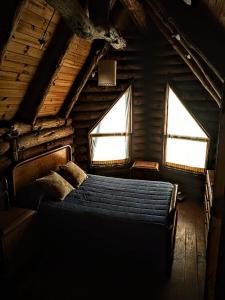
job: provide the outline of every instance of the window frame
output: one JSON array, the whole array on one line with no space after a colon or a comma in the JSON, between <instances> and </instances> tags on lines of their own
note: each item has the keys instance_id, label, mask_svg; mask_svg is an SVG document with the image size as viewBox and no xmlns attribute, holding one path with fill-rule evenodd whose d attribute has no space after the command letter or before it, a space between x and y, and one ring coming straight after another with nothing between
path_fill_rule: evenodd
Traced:
<instances>
[{"instance_id":1,"label":"window frame","mask_svg":"<svg viewBox=\"0 0 225 300\"><path fill-rule=\"evenodd\" d=\"M91 128L88 132L89 150L89 162L91 167L95 168L108 167L117 166L121 166L129 164L131 162L132 146L132 130L133 108L133 88L131 82L119 95L102 116ZM128 128L128 132L114 133L103 133L91 134L92 130L101 122L108 113L116 104L127 91L130 87L131 89L131 95L130 104L129 102L130 110L129 108L130 114ZM127 136L129 137L128 144L128 159L114 160L101 161L97 162L93 162L92 158L93 156L92 137L108 137L111 136Z\"/></svg>"},{"instance_id":2,"label":"window frame","mask_svg":"<svg viewBox=\"0 0 225 300\"><path fill-rule=\"evenodd\" d=\"M208 134L196 118L183 103L177 93L172 83L170 82L169 81L166 85L165 102L164 127L163 148L163 165L166 167L171 168L182 171L201 174L205 173L207 166L209 152L210 142L210 138ZM180 140L199 141L206 142L207 144L206 152L206 156L204 168L193 167L185 165L182 165L166 161L167 141L168 138L172 138ZM201 128L204 132L206 134L207 138L196 137L186 136L181 135L169 134L167 133L168 121L168 116L169 94L169 89L171 89L185 108L195 121Z\"/></svg>"}]
</instances>

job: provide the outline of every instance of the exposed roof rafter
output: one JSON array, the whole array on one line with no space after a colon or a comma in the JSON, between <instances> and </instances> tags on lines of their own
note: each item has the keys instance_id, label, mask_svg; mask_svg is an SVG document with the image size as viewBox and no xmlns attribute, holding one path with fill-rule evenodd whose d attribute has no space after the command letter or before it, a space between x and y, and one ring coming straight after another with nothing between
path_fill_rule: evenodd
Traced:
<instances>
[{"instance_id":1,"label":"exposed roof rafter","mask_svg":"<svg viewBox=\"0 0 225 300\"><path fill-rule=\"evenodd\" d=\"M25 123L34 124L44 101L46 93L47 93L50 85L58 69L59 68L70 43L73 38L73 34L71 30L66 26L65 22L61 19L58 24L51 41L41 61L27 90L16 116L17 120L25 122Z\"/></svg>"},{"instance_id":2,"label":"exposed roof rafter","mask_svg":"<svg viewBox=\"0 0 225 300\"><path fill-rule=\"evenodd\" d=\"M92 45L92 47L88 57L85 63L78 76L74 82L66 99L59 113L60 116L64 118L68 118L69 115L72 110L74 105L78 99L81 92L89 78L94 69L97 65L100 59L106 54L109 49L110 45L108 43L104 43L104 45L100 44L100 46L98 41L94 41Z\"/></svg>"}]
</instances>

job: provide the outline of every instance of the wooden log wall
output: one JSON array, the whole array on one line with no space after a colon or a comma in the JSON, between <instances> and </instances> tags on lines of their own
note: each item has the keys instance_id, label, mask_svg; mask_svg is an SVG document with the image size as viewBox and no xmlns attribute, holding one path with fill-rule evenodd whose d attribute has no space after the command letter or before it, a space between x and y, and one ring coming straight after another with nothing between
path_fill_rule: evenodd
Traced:
<instances>
[{"instance_id":1,"label":"wooden log wall","mask_svg":"<svg viewBox=\"0 0 225 300\"><path fill-rule=\"evenodd\" d=\"M36 69L40 62L47 47L51 40L60 18L58 13L50 6L46 4L44 0L29 0L22 8L19 21L6 46L6 47L0 68L0 120L11 120L17 111L27 90L28 86L32 79ZM45 44L41 47L39 40L44 36Z\"/></svg>"},{"instance_id":2,"label":"wooden log wall","mask_svg":"<svg viewBox=\"0 0 225 300\"><path fill-rule=\"evenodd\" d=\"M165 94L167 82L171 82L172 86L182 102L206 132L210 139L209 159L208 160L207 168L214 168L216 156L219 120L219 115L220 111L216 103L202 86L184 62L162 35L156 29L151 39L155 41L146 47L149 57L147 61L145 72L146 94L148 106L147 111L147 151L146 155L149 160L157 161L162 164L163 160L164 127L165 115ZM201 186L202 178L187 173L166 168L162 168L161 174L164 178L180 182L180 185L185 187L187 194L191 187L193 191L199 194Z\"/></svg>"},{"instance_id":3,"label":"wooden log wall","mask_svg":"<svg viewBox=\"0 0 225 300\"><path fill-rule=\"evenodd\" d=\"M19 162L32 157L43 153L49 150L62 146L67 145L71 145L73 150L73 138L74 130L72 126L72 120L67 118L67 120L59 118L48 118L44 119L39 119L34 126L21 123L15 123L8 127L1 128L0 135L0 174L7 175L8 171L11 171L13 165Z\"/></svg>"},{"instance_id":4,"label":"wooden log wall","mask_svg":"<svg viewBox=\"0 0 225 300\"><path fill-rule=\"evenodd\" d=\"M148 98L148 148L149 158L157 161L162 162L163 148L164 123L165 111L165 92L167 82L171 82L171 85L174 89L180 99L186 107L204 129L208 135L211 141L210 150L210 155L208 164L208 168L213 168L215 165L215 160L217 140L219 121L219 108L215 102L202 86L190 70L179 56L166 40L157 32L157 41L150 45L150 49L151 57L147 66L146 74L149 79L149 88L145 91Z\"/></svg>"},{"instance_id":5,"label":"wooden log wall","mask_svg":"<svg viewBox=\"0 0 225 300\"><path fill-rule=\"evenodd\" d=\"M127 40L128 44L126 49L122 51L118 51L111 49L106 56L107 59L117 59L117 85L114 87L99 87L97 81L97 70L93 73L93 77L89 79L80 96L76 104L72 113L73 123L74 121L75 137L74 141L75 145L75 159L82 167L87 168L89 165L89 149L88 132L111 106L132 81L133 103L133 114L132 118L133 124L132 149L132 160L139 159L144 159L145 147L145 108L143 88L143 68L142 63L143 49L140 39L136 40L133 38Z\"/></svg>"}]
</instances>

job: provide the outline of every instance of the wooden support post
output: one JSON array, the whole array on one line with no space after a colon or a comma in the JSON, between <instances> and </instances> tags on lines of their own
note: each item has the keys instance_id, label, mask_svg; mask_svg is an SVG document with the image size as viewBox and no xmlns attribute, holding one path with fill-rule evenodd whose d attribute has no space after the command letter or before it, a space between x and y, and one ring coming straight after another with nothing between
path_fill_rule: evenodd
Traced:
<instances>
[{"instance_id":1,"label":"wooden support post","mask_svg":"<svg viewBox=\"0 0 225 300\"><path fill-rule=\"evenodd\" d=\"M59 113L60 116L67 119L74 105L78 99L81 92L87 81L92 73L94 69L97 65L100 59L106 54L109 49L109 45L108 43L104 43L104 45L99 46L99 42L95 41L92 46L91 50L85 63L79 74L75 80L65 101Z\"/></svg>"},{"instance_id":2,"label":"wooden support post","mask_svg":"<svg viewBox=\"0 0 225 300\"><path fill-rule=\"evenodd\" d=\"M13 0L9 1L4 1L4 4L1 9L0 14L0 42L1 40L0 47L0 64L4 56L7 46L8 42L13 34L21 17L21 14L23 9L26 5L27 4L27 0Z\"/></svg>"},{"instance_id":3,"label":"wooden support post","mask_svg":"<svg viewBox=\"0 0 225 300\"><path fill-rule=\"evenodd\" d=\"M30 124L34 124L42 105L50 84L55 75L58 70L70 43L73 37L72 31L68 28L63 20L60 20L59 24L58 24L53 37L40 63L30 84L28 88L21 104L17 113L16 118L18 121L22 121Z\"/></svg>"}]
</instances>

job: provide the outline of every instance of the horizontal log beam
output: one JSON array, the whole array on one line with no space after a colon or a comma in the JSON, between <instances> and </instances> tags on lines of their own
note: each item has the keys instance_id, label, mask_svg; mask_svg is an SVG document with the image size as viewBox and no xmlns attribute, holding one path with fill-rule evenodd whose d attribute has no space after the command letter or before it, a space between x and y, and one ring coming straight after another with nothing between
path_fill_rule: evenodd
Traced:
<instances>
[{"instance_id":1,"label":"horizontal log beam","mask_svg":"<svg viewBox=\"0 0 225 300\"><path fill-rule=\"evenodd\" d=\"M108 102L102 101L104 102L94 102L88 103L80 102L76 105L75 110L77 112L86 112L103 110L107 109L110 105L110 103Z\"/></svg>"},{"instance_id":2,"label":"horizontal log beam","mask_svg":"<svg viewBox=\"0 0 225 300\"><path fill-rule=\"evenodd\" d=\"M39 132L40 133L35 132L19 137L17 141L19 151L26 149L55 140L68 136L72 135L74 130L72 126L66 126L68 127L64 127L49 129L45 129Z\"/></svg>"},{"instance_id":3,"label":"horizontal log beam","mask_svg":"<svg viewBox=\"0 0 225 300\"><path fill-rule=\"evenodd\" d=\"M68 137L60 139L55 140L50 142L48 142L39 146L33 147L26 150L22 151L19 152L19 160L22 161L40 154L45 153L45 152L53 149L59 147L66 145L72 145L73 143L73 136L68 136Z\"/></svg>"},{"instance_id":4,"label":"horizontal log beam","mask_svg":"<svg viewBox=\"0 0 225 300\"><path fill-rule=\"evenodd\" d=\"M118 98L120 94L121 93L113 93L105 94L97 93L83 94L83 92L79 98L79 103L82 102L100 102L109 101L109 102L114 100ZM75 105L74 110L76 110L76 106Z\"/></svg>"}]
</instances>

